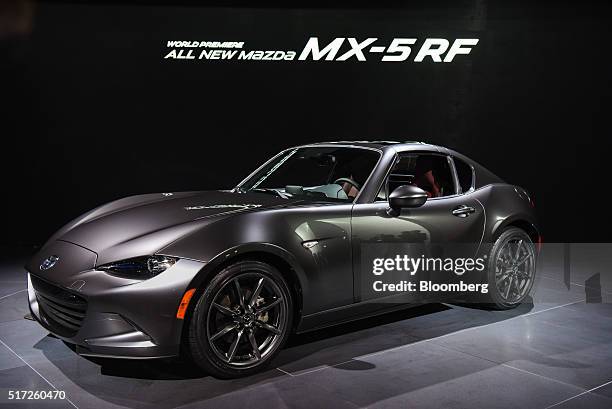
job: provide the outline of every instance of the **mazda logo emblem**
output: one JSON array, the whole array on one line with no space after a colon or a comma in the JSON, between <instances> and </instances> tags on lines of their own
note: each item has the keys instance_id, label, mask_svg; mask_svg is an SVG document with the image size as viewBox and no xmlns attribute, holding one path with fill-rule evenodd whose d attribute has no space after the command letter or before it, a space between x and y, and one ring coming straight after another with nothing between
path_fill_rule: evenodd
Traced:
<instances>
[{"instance_id":1,"label":"mazda logo emblem","mask_svg":"<svg viewBox=\"0 0 612 409\"><path fill-rule=\"evenodd\" d=\"M53 267L59 260L59 256L53 255L51 255L43 261L39 268L42 270L47 270Z\"/></svg>"}]
</instances>

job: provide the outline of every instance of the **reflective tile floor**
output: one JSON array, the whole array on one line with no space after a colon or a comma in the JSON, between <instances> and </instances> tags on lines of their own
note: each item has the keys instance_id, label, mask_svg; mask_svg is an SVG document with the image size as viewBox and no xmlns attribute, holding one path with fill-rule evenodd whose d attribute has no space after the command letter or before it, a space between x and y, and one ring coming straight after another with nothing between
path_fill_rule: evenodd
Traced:
<instances>
[{"instance_id":1,"label":"reflective tile floor","mask_svg":"<svg viewBox=\"0 0 612 409\"><path fill-rule=\"evenodd\" d=\"M318 332L293 337L268 371L252 377L229 381L216 380L176 361L142 361L90 360L78 356L62 342L50 336L34 322L22 319L27 312L23 265L25 255L13 250L2 250L0 263L0 404L7 407L94 408L336 408L370 407L376 408L612 408L612 249L612 245L572 245L568 256L563 244L546 247L540 260L539 276L530 302L514 310L501 312L456 305L431 304ZM7 401L8 390L55 390L65 391L68 399L61 401Z\"/></svg>"}]
</instances>

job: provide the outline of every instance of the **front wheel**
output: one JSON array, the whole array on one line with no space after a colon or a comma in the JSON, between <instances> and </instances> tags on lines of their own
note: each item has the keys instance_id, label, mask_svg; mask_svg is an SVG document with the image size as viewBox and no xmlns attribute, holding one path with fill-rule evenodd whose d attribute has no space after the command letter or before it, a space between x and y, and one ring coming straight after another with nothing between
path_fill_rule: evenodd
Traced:
<instances>
[{"instance_id":1,"label":"front wheel","mask_svg":"<svg viewBox=\"0 0 612 409\"><path fill-rule=\"evenodd\" d=\"M528 234L520 228L512 227L503 231L494 243L490 253L488 277L489 287L489 300L495 309L507 309L516 307L528 296L534 282L536 270L536 253L534 244Z\"/></svg>"},{"instance_id":2,"label":"front wheel","mask_svg":"<svg viewBox=\"0 0 612 409\"><path fill-rule=\"evenodd\" d=\"M285 280L277 269L266 263L255 261L241 261L226 267L211 280L197 302L189 326L187 344L195 363L214 376L222 378L231 378L248 375L257 372L267 365L280 350L290 332L292 321L292 301L290 292Z\"/></svg>"}]
</instances>

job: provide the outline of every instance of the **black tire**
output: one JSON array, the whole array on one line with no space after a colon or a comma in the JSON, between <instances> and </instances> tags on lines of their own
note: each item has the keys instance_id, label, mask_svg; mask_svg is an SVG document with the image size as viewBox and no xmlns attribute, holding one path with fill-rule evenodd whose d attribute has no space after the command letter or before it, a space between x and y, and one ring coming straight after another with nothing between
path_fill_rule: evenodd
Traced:
<instances>
[{"instance_id":1,"label":"black tire","mask_svg":"<svg viewBox=\"0 0 612 409\"><path fill-rule=\"evenodd\" d=\"M220 271L208 284L197 301L188 325L186 344L191 357L196 364L210 374L219 378L235 378L249 375L260 371L271 362L281 349L292 329L293 309L291 293L285 279L275 267L263 262L246 260L232 264ZM242 294L239 299L237 287Z\"/></svg>"},{"instance_id":2,"label":"black tire","mask_svg":"<svg viewBox=\"0 0 612 409\"><path fill-rule=\"evenodd\" d=\"M535 246L530 237L524 230L516 227L511 227L504 230L497 238L490 251L487 276L489 285L487 299L488 306L493 309L504 310L514 308L522 303L529 294L534 283L536 271L536 255ZM514 247L515 255L511 253Z\"/></svg>"}]
</instances>

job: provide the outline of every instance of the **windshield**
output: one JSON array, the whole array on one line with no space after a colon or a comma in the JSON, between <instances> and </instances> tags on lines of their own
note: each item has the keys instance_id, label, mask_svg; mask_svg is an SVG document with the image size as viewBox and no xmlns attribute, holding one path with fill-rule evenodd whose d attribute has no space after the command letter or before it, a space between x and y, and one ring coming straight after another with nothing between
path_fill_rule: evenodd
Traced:
<instances>
[{"instance_id":1,"label":"windshield","mask_svg":"<svg viewBox=\"0 0 612 409\"><path fill-rule=\"evenodd\" d=\"M374 168L381 154L374 150L350 147L305 147L288 150L254 174L241 185L238 190L243 191L258 191L274 193L284 197L298 196L315 200L352 201L356 197Z\"/></svg>"}]
</instances>

